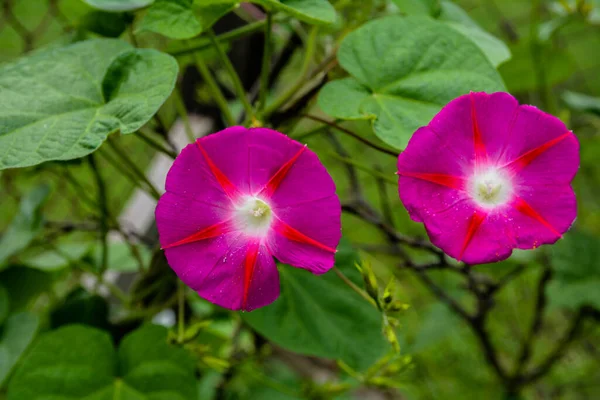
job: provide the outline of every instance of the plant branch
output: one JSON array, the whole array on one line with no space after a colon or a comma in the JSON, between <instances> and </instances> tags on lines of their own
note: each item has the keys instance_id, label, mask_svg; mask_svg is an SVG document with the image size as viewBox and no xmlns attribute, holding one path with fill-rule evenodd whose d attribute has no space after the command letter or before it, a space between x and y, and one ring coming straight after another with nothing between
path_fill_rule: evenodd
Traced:
<instances>
[{"instance_id":1,"label":"plant branch","mask_svg":"<svg viewBox=\"0 0 600 400\"><path fill-rule=\"evenodd\" d=\"M383 153L388 154L394 157L398 157L398 153L390 149L384 147L372 142L365 138L335 123L320 117L308 114L302 114L303 117L316 121L323 123L358 140L364 144L374 149Z\"/></svg>"},{"instance_id":2,"label":"plant branch","mask_svg":"<svg viewBox=\"0 0 600 400\"><path fill-rule=\"evenodd\" d=\"M253 109L247 97L246 92L238 75L234 67L221 44L211 28L207 33L210 40L220 60L231 79L233 85L237 96L242 104L248 118L253 116Z\"/></svg>"}]
</instances>

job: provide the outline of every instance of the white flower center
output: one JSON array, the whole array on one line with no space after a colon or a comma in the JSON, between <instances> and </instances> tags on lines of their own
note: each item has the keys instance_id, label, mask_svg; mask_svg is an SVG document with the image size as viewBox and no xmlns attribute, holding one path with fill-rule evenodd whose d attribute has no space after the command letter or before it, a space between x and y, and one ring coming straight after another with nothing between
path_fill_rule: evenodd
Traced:
<instances>
[{"instance_id":1,"label":"white flower center","mask_svg":"<svg viewBox=\"0 0 600 400\"><path fill-rule=\"evenodd\" d=\"M508 177L507 177L500 171L492 168L485 171L485 172L476 174L472 177L469 183L469 191L474 201L484 208L492 208L506 203L509 199L512 192L512 185Z\"/></svg>"},{"instance_id":2,"label":"white flower center","mask_svg":"<svg viewBox=\"0 0 600 400\"><path fill-rule=\"evenodd\" d=\"M272 220L273 214L270 206L264 201L256 197L247 196L235 210L235 218L241 229L248 234L254 236L264 236L268 231Z\"/></svg>"}]
</instances>

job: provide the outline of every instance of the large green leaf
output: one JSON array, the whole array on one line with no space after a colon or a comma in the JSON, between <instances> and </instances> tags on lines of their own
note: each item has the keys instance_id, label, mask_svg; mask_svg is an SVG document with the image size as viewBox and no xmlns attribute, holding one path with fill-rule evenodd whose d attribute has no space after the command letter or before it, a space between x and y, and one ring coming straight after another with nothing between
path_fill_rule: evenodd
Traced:
<instances>
[{"instance_id":1,"label":"large green leaf","mask_svg":"<svg viewBox=\"0 0 600 400\"><path fill-rule=\"evenodd\" d=\"M571 231L552 248L552 266L554 273L554 280L547 286L547 292L551 305L572 308L576 308L583 305L591 305L600 308L600 293L597 289L600 285L600 240L593 235L580 231Z\"/></svg>"},{"instance_id":2,"label":"large green leaf","mask_svg":"<svg viewBox=\"0 0 600 400\"><path fill-rule=\"evenodd\" d=\"M511 56L508 46L502 41L489 33L483 29L474 21L470 17L464 10L457 5L449 1L441 1L441 12L439 19L445 22L451 27L464 35L475 43L482 51L495 67L509 60Z\"/></svg>"},{"instance_id":3,"label":"large green leaf","mask_svg":"<svg viewBox=\"0 0 600 400\"><path fill-rule=\"evenodd\" d=\"M95 151L110 133L119 131L124 134L134 132L149 120L172 92L178 72L177 62L169 55L148 49L133 49L127 42L111 39L98 39L40 52L0 68L0 169L30 166L50 160L66 160L81 157Z\"/></svg>"},{"instance_id":4,"label":"large green leaf","mask_svg":"<svg viewBox=\"0 0 600 400\"><path fill-rule=\"evenodd\" d=\"M237 1L231 1L215 4L201 2L199 5L195 6L193 0L157 0L148 10L144 18L136 28L136 32L149 31L161 34L170 38L177 39L188 39L196 36L202 32L208 29L221 17L237 6Z\"/></svg>"},{"instance_id":5,"label":"large green leaf","mask_svg":"<svg viewBox=\"0 0 600 400\"><path fill-rule=\"evenodd\" d=\"M4 325L0 327L0 387L2 387L5 380L8 376L15 365L19 360L35 336L39 325L39 320L37 316L31 313L25 312L10 315Z\"/></svg>"},{"instance_id":6,"label":"large green leaf","mask_svg":"<svg viewBox=\"0 0 600 400\"><path fill-rule=\"evenodd\" d=\"M196 384L194 373L194 361L185 350L168 344L166 328L149 325L138 329L123 340L118 353L114 349L108 334L94 328L77 325L70 325L43 335L23 360L9 384L8 393L8 400L32 400L45 398L64 399L108 400L112 399L129 400L187 400L195 398Z\"/></svg>"},{"instance_id":7,"label":"large green leaf","mask_svg":"<svg viewBox=\"0 0 600 400\"><path fill-rule=\"evenodd\" d=\"M319 105L328 115L344 119L372 118L375 132L383 141L397 148L404 148L415 130L424 125L446 104L453 99L470 91L484 91L491 92L505 90L501 78L483 53L466 37L445 24L426 17L408 17L392 16L368 23L348 35L342 43L338 52L338 59L341 66L350 73L351 77L329 83L322 90L319 97Z\"/></svg>"},{"instance_id":8,"label":"large green leaf","mask_svg":"<svg viewBox=\"0 0 600 400\"><path fill-rule=\"evenodd\" d=\"M153 3L154 0L83 0L89 5L98 9L106 11L128 11L137 9L145 7Z\"/></svg>"},{"instance_id":9,"label":"large green leaf","mask_svg":"<svg viewBox=\"0 0 600 400\"><path fill-rule=\"evenodd\" d=\"M39 234L42 227L41 207L48 197L49 189L48 185L41 185L36 187L26 194L21 201L19 210L0 239L0 269L2 269L8 258L27 247L32 240Z\"/></svg>"},{"instance_id":10,"label":"large green leaf","mask_svg":"<svg viewBox=\"0 0 600 400\"><path fill-rule=\"evenodd\" d=\"M299 353L334 359L341 359L353 367L363 369L369 366L389 349L382 334L382 318L380 313L369 303L351 289L332 271L320 276L316 276L305 270L282 265L280 269L281 295L272 305L241 315L248 324L266 338L287 349ZM341 250L337 256L337 265L343 273L355 282L360 282L360 276L353 264L355 256L347 254L347 250Z\"/></svg>"}]
</instances>

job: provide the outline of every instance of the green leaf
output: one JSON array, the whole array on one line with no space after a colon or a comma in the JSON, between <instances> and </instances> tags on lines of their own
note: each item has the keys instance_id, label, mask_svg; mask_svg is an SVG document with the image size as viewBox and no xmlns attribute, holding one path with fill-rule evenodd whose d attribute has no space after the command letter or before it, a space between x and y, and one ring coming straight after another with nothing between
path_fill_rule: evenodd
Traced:
<instances>
[{"instance_id":1,"label":"green leaf","mask_svg":"<svg viewBox=\"0 0 600 400\"><path fill-rule=\"evenodd\" d=\"M554 278L547 287L547 292L551 305L572 308L577 308L583 305L591 305L600 308L600 292L596 289L600 284L600 240L593 235L580 231L571 231L552 248L552 256L551 261L554 274Z\"/></svg>"},{"instance_id":2,"label":"green leaf","mask_svg":"<svg viewBox=\"0 0 600 400\"><path fill-rule=\"evenodd\" d=\"M305 270L282 265L280 269L281 293L279 299L269 306L241 315L248 324L262 335L276 344L294 352L327 358L343 360L354 368L365 369L390 349L382 333L382 316L372 305L346 285L333 271L317 276ZM360 275L352 263L341 263L338 257L338 268L354 282L361 282ZM356 255L342 254L342 260L348 261L356 259Z\"/></svg>"},{"instance_id":3,"label":"green leaf","mask_svg":"<svg viewBox=\"0 0 600 400\"><path fill-rule=\"evenodd\" d=\"M391 0L398 8L403 14L409 15L432 16L436 15L439 11L440 7L440 0Z\"/></svg>"},{"instance_id":4,"label":"green leaf","mask_svg":"<svg viewBox=\"0 0 600 400\"><path fill-rule=\"evenodd\" d=\"M155 32L174 39L189 39L199 34L203 28L193 12L192 8L193 0L157 0L148 10L144 18L138 26L135 32L148 31Z\"/></svg>"},{"instance_id":5,"label":"green leaf","mask_svg":"<svg viewBox=\"0 0 600 400\"><path fill-rule=\"evenodd\" d=\"M65 298L64 302L53 310L50 314L50 324L53 329L64 325L75 324L80 324L87 325L101 329L106 330L110 327L108 319L109 306L106 300L102 297L98 295L92 295L84 289L79 287L74 290Z\"/></svg>"},{"instance_id":6,"label":"green leaf","mask_svg":"<svg viewBox=\"0 0 600 400\"><path fill-rule=\"evenodd\" d=\"M145 7L153 3L154 0L85 0L83 1L95 8L106 11L128 11L137 9Z\"/></svg>"},{"instance_id":7,"label":"green leaf","mask_svg":"<svg viewBox=\"0 0 600 400\"><path fill-rule=\"evenodd\" d=\"M126 30L128 26L133 20L133 16L126 13L119 13L100 11L93 11L84 16L81 21L81 27L91 32L107 37L115 38L120 36Z\"/></svg>"},{"instance_id":8,"label":"green leaf","mask_svg":"<svg viewBox=\"0 0 600 400\"><path fill-rule=\"evenodd\" d=\"M117 354L107 333L93 328L80 325L70 325L43 335L23 360L9 384L8 391L8 400L28 400L42 398L104 400L114 399L127 400L186 400L195 398L196 390L196 381L194 375L194 361L185 349L167 344L167 328L149 325L136 330L124 339Z\"/></svg>"},{"instance_id":9,"label":"green leaf","mask_svg":"<svg viewBox=\"0 0 600 400\"><path fill-rule=\"evenodd\" d=\"M333 6L326 0L252 0L250 1L285 13L305 22L315 24L333 24L336 20L336 12Z\"/></svg>"},{"instance_id":10,"label":"green leaf","mask_svg":"<svg viewBox=\"0 0 600 400\"><path fill-rule=\"evenodd\" d=\"M0 272L0 280L9 294L11 311L12 312L20 311L28 308L41 294L49 289L53 282L53 276L47 273L34 269L29 268L22 266L12 266Z\"/></svg>"},{"instance_id":11,"label":"green leaf","mask_svg":"<svg viewBox=\"0 0 600 400\"><path fill-rule=\"evenodd\" d=\"M44 271L50 272L63 269L75 263L83 258L90 250L92 243L88 242L68 242L64 243L58 243L55 248L35 254L30 254L20 257L19 260L23 265Z\"/></svg>"},{"instance_id":12,"label":"green leaf","mask_svg":"<svg viewBox=\"0 0 600 400\"><path fill-rule=\"evenodd\" d=\"M147 122L168 97L173 90L178 71L177 63L170 55L147 49L133 49L127 42L111 39L98 39L40 52L0 67L0 157L0 169L29 166L52 160L67 160L82 157L96 150L111 133L119 131L124 134L134 132Z\"/></svg>"},{"instance_id":13,"label":"green leaf","mask_svg":"<svg viewBox=\"0 0 600 400\"><path fill-rule=\"evenodd\" d=\"M34 338L39 326L39 318L34 314L26 312L22 312L10 316L0 330L0 387L1 387L13 368L19 360Z\"/></svg>"},{"instance_id":14,"label":"green leaf","mask_svg":"<svg viewBox=\"0 0 600 400\"><path fill-rule=\"evenodd\" d=\"M441 13L438 20L446 22L451 27L456 30L475 43L481 50L495 67L507 61L511 58L511 54L507 45L502 41L484 30L472 20L466 12L457 5L449 1L442 1L441 6Z\"/></svg>"},{"instance_id":15,"label":"green leaf","mask_svg":"<svg viewBox=\"0 0 600 400\"><path fill-rule=\"evenodd\" d=\"M593 97L585 94L569 91L565 91L561 96L565 103L572 109L581 112L588 112L600 115L600 97Z\"/></svg>"},{"instance_id":16,"label":"green leaf","mask_svg":"<svg viewBox=\"0 0 600 400\"><path fill-rule=\"evenodd\" d=\"M5 286L0 285L0 326L2 325L8 316L10 309L10 305L9 300L10 302L8 291L3 287Z\"/></svg>"},{"instance_id":17,"label":"green leaf","mask_svg":"<svg viewBox=\"0 0 600 400\"><path fill-rule=\"evenodd\" d=\"M116 242L109 245L108 269L121 272L136 272L140 269L137 260L131 253L129 245L124 242ZM137 246L138 251L143 263L145 266L149 265L153 253L145 246ZM102 251L102 247L99 245L94 248L93 255L94 263L99 267L101 265Z\"/></svg>"},{"instance_id":18,"label":"green leaf","mask_svg":"<svg viewBox=\"0 0 600 400\"><path fill-rule=\"evenodd\" d=\"M32 240L41 232L42 224L41 207L48 197L49 189L48 185L39 185L26 194L21 201L19 211L13 219L0 240L0 270L10 256L12 256L27 247Z\"/></svg>"},{"instance_id":19,"label":"green leaf","mask_svg":"<svg viewBox=\"0 0 600 400\"><path fill-rule=\"evenodd\" d=\"M342 43L338 52L338 59L341 66L350 73L351 78L329 83L321 91L318 102L323 111L336 118L349 119L372 118L375 134L385 142L397 148L404 148L414 131L425 124L446 104L453 99L470 91L484 91L491 92L505 90L501 78L482 52L467 38L445 24L425 17L406 17L392 16L367 23L347 36Z\"/></svg>"}]
</instances>

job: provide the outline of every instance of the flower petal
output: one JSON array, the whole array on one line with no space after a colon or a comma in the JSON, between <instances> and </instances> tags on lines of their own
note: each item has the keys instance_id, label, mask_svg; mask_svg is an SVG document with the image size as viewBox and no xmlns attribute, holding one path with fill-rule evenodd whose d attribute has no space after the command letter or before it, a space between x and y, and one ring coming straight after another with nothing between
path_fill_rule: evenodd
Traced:
<instances>
[{"instance_id":1,"label":"flower petal","mask_svg":"<svg viewBox=\"0 0 600 400\"><path fill-rule=\"evenodd\" d=\"M520 206L516 205L507 213L513 224L513 235L519 248L524 249L536 248L543 244L550 244L556 242L571 226L576 218L577 210L576 197L571 187L567 185L559 187L548 187L540 186L526 190L521 190L519 197L527 206ZM527 211L527 207L531 208L533 212Z\"/></svg>"},{"instance_id":2,"label":"flower petal","mask_svg":"<svg viewBox=\"0 0 600 400\"><path fill-rule=\"evenodd\" d=\"M341 238L340 217L341 211L339 200L335 194L322 199L294 205L289 207L276 209L276 219L267 240L268 247L272 253L279 261L297 267L306 269L317 274L325 273L334 266L335 249Z\"/></svg>"},{"instance_id":3,"label":"flower petal","mask_svg":"<svg viewBox=\"0 0 600 400\"><path fill-rule=\"evenodd\" d=\"M265 306L276 300L279 295L279 276L274 260L265 247L245 238L238 237L237 241L232 244L227 252L217 260L214 266L204 278L197 289L200 296L216 304L229 309L250 311L257 308Z\"/></svg>"}]
</instances>

